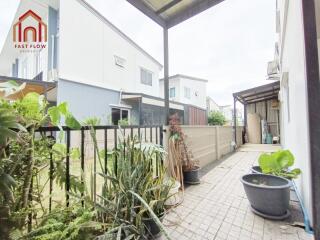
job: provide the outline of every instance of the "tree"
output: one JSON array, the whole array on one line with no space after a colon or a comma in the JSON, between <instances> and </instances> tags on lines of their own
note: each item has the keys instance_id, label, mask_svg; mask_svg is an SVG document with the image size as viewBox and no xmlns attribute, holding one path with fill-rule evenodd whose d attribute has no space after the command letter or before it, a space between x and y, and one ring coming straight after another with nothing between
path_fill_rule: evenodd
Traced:
<instances>
[{"instance_id":1,"label":"tree","mask_svg":"<svg viewBox=\"0 0 320 240\"><path fill-rule=\"evenodd\" d=\"M218 125L222 126L227 122L225 116L219 111L212 111L209 113L208 120L208 124L211 125Z\"/></svg>"}]
</instances>

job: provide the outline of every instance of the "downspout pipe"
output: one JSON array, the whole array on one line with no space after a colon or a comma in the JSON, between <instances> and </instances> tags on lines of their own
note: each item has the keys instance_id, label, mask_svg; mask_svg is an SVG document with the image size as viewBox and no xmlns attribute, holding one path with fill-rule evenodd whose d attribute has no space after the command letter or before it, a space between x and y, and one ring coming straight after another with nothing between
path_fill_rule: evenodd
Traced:
<instances>
[{"instance_id":1,"label":"downspout pipe","mask_svg":"<svg viewBox=\"0 0 320 240\"><path fill-rule=\"evenodd\" d=\"M298 191L297 187L294 181L292 179L292 184L296 193L298 199L300 204L301 209L303 213L304 220L305 230L308 234L312 234L313 236L314 232L311 227L310 223L310 219L307 211L305 207L304 206L301 195L300 194Z\"/></svg>"}]
</instances>

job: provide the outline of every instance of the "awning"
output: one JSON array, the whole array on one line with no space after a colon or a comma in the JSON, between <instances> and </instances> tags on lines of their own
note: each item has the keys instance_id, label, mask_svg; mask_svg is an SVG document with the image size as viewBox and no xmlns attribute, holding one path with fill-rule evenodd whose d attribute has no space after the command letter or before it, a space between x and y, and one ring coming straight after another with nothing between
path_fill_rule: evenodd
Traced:
<instances>
[{"instance_id":1,"label":"awning","mask_svg":"<svg viewBox=\"0 0 320 240\"><path fill-rule=\"evenodd\" d=\"M240 92L234 93L233 94L234 98L243 104L248 104L260 102L269 100L274 99L278 99L278 95L280 90L280 83L281 82L277 81L272 83L249 89Z\"/></svg>"},{"instance_id":2,"label":"awning","mask_svg":"<svg viewBox=\"0 0 320 240\"><path fill-rule=\"evenodd\" d=\"M146 15L157 23L164 28L170 28L198 14L214 6L223 1L224 0L160 0L162 1L156 0L126 0Z\"/></svg>"}]
</instances>

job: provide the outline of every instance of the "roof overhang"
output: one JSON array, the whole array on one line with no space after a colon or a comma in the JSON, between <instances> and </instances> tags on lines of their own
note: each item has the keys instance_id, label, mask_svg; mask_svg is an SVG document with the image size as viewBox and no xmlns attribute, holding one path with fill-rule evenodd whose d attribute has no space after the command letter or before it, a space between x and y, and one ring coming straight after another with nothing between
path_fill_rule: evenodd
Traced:
<instances>
[{"instance_id":1,"label":"roof overhang","mask_svg":"<svg viewBox=\"0 0 320 240\"><path fill-rule=\"evenodd\" d=\"M280 83L281 82L277 81L272 83L249 89L240 92L234 93L233 94L234 98L243 104L250 104L269 100L274 99L278 99L278 95L280 90Z\"/></svg>"},{"instance_id":2,"label":"roof overhang","mask_svg":"<svg viewBox=\"0 0 320 240\"><path fill-rule=\"evenodd\" d=\"M155 0L126 0L131 4L157 23L164 28L168 29L179 24L188 19L216 5L224 1L225 0L161 0L163 1Z\"/></svg>"}]
</instances>

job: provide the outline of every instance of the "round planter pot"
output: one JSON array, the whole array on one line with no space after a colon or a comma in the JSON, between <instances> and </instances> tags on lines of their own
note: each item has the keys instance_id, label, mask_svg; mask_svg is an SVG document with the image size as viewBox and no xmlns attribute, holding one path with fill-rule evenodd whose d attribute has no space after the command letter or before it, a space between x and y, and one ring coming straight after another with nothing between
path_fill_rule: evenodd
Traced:
<instances>
[{"instance_id":1,"label":"round planter pot","mask_svg":"<svg viewBox=\"0 0 320 240\"><path fill-rule=\"evenodd\" d=\"M184 169L183 174L184 178L184 182L188 184L200 184L199 173L200 167L196 166L194 169L186 171Z\"/></svg>"},{"instance_id":2,"label":"round planter pot","mask_svg":"<svg viewBox=\"0 0 320 240\"><path fill-rule=\"evenodd\" d=\"M160 228L155 221L151 218L143 218L142 221L146 227L147 233L153 237L159 237L161 234L161 230ZM159 216L158 217L161 222L163 222L163 221L165 217L165 213L163 213Z\"/></svg>"},{"instance_id":3,"label":"round planter pot","mask_svg":"<svg viewBox=\"0 0 320 240\"><path fill-rule=\"evenodd\" d=\"M175 182L175 183L171 189L170 188L169 195L170 196L165 202L165 206L173 206L177 205L180 201L179 193L179 189L181 185L180 182L176 181Z\"/></svg>"},{"instance_id":4,"label":"round planter pot","mask_svg":"<svg viewBox=\"0 0 320 240\"><path fill-rule=\"evenodd\" d=\"M289 217L290 188L291 184L289 180L281 177L263 174L247 174L241 178L246 194L251 205L253 212L263 217L276 220L280 220Z\"/></svg>"},{"instance_id":5,"label":"round planter pot","mask_svg":"<svg viewBox=\"0 0 320 240\"><path fill-rule=\"evenodd\" d=\"M260 166L252 166L251 169L251 173L260 174L262 174L262 168L261 170Z\"/></svg>"}]
</instances>

